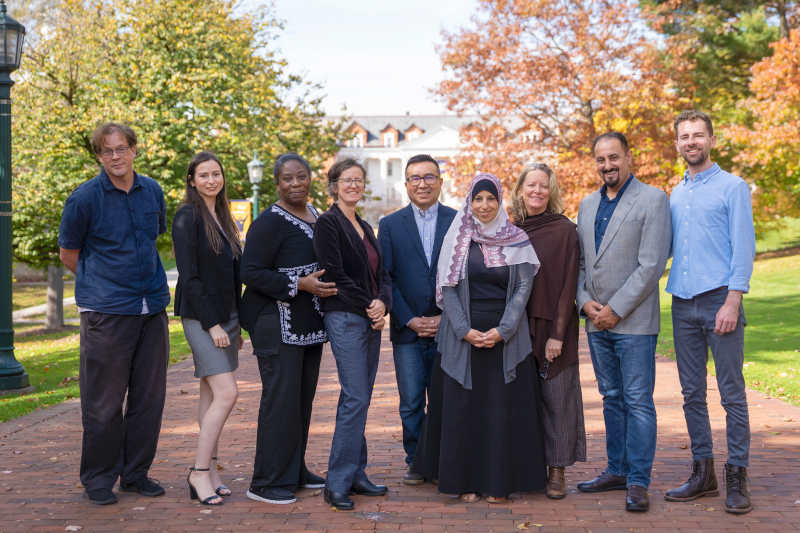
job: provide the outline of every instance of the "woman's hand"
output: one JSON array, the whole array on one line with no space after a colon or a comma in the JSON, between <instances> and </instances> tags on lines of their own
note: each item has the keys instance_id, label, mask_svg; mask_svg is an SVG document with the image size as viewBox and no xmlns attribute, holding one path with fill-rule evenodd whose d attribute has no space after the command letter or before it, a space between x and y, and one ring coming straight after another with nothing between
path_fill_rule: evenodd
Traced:
<instances>
[{"instance_id":1,"label":"woman's hand","mask_svg":"<svg viewBox=\"0 0 800 533\"><path fill-rule=\"evenodd\" d=\"M374 322L383 317L386 313L386 309L385 305L382 301L378 299L374 299L366 310L368 317Z\"/></svg>"},{"instance_id":2,"label":"woman's hand","mask_svg":"<svg viewBox=\"0 0 800 533\"><path fill-rule=\"evenodd\" d=\"M228 347L230 344L230 340L228 335L222 327L218 324L214 325L208 331L210 335L215 346L222 348Z\"/></svg>"},{"instance_id":3,"label":"woman's hand","mask_svg":"<svg viewBox=\"0 0 800 533\"><path fill-rule=\"evenodd\" d=\"M470 329L464 338L468 343L477 348L482 348L486 347L484 344L484 333L474 329Z\"/></svg>"},{"instance_id":4,"label":"woman's hand","mask_svg":"<svg viewBox=\"0 0 800 533\"><path fill-rule=\"evenodd\" d=\"M496 344L503 341L503 339L495 327L482 334L483 335L484 347L488 348L492 348Z\"/></svg>"},{"instance_id":5,"label":"woman's hand","mask_svg":"<svg viewBox=\"0 0 800 533\"><path fill-rule=\"evenodd\" d=\"M382 330L385 326L386 321L384 316L382 316L378 319L373 321L372 324L372 329L377 330Z\"/></svg>"},{"instance_id":6,"label":"woman's hand","mask_svg":"<svg viewBox=\"0 0 800 533\"><path fill-rule=\"evenodd\" d=\"M548 362L551 362L558 357L561 353L563 345L563 341L552 338L550 338L546 341L545 352L545 357Z\"/></svg>"},{"instance_id":7,"label":"woman's hand","mask_svg":"<svg viewBox=\"0 0 800 533\"><path fill-rule=\"evenodd\" d=\"M334 282L325 282L320 280L320 278L326 271L322 269L305 276L298 279L298 289L315 295L323 298L336 295L338 291Z\"/></svg>"}]
</instances>

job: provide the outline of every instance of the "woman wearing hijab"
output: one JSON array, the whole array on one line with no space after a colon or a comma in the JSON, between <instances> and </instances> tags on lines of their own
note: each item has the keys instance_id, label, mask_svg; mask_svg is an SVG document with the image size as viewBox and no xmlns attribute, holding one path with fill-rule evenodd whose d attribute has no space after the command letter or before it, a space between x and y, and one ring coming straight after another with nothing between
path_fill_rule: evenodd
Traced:
<instances>
[{"instance_id":1,"label":"woman wearing hijab","mask_svg":"<svg viewBox=\"0 0 800 533\"><path fill-rule=\"evenodd\" d=\"M441 355L442 385L441 424L438 469L438 484L440 492L460 495L464 502L476 502L483 494L490 503L505 502L512 492L542 490L545 480L541 434L537 408L538 383L532 358L526 307L539 262L526 234L511 223L502 205L502 186L494 175L482 173L473 178L465 204L457 214L444 239L437 270L437 304L444 310L436 338Z\"/></svg>"},{"instance_id":2,"label":"woman wearing hijab","mask_svg":"<svg viewBox=\"0 0 800 533\"><path fill-rule=\"evenodd\" d=\"M551 169L545 164L535 164L524 169L512 193L512 211L517 224L527 233L541 263L541 268L534 280L533 290L527 308L534 357L538 369L541 397L545 458L548 468L546 495L554 500L566 496L564 468L586 459L586 444L578 360L578 315L575 303L580 252L575 224L562 214L563 210L557 181Z\"/></svg>"}]
</instances>

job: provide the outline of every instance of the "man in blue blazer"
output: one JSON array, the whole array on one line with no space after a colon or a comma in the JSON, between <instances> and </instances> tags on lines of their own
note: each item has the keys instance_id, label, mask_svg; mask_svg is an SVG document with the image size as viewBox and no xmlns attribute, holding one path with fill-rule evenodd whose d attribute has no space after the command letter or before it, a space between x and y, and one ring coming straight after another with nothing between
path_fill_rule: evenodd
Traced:
<instances>
[{"instance_id":1,"label":"man in blue blazer","mask_svg":"<svg viewBox=\"0 0 800 533\"><path fill-rule=\"evenodd\" d=\"M392 342L400 402L399 410L403 429L403 443L406 454L406 464L411 465L414 459L425 410L427 393L430 383L431 370L437 351L434 337L438 328L441 312L435 304L435 285L438 259L443 239L456 213L454 209L441 205L438 200L442 183L438 162L429 155L421 154L409 159L405 168L406 187L410 200L409 205L380 220L378 237L387 272L391 275L393 287L390 336ZM404 484L415 485L425 482L423 477L409 469L403 479Z\"/></svg>"}]
</instances>

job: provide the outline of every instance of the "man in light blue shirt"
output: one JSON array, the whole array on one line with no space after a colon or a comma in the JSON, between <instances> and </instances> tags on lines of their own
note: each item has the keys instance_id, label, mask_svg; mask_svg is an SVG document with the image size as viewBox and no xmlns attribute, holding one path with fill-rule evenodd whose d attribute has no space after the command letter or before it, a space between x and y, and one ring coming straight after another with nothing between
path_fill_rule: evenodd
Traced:
<instances>
[{"instance_id":1,"label":"man in light blue shirt","mask_svg":"<svg viewBox=\"0 0 800 533\"><path fill-rule=\"evenodd\" d=\"M684 111L675 120L676 146L688 167L682 180L673 190L670 200L673 230L673 261L666 290L673 295L672 308L673 329L677 362L684 400L684 412L691 443L693 462L692 473L687 482L665 494L667 501L690 501L705 495L719 495L713 461L712 437L706 400L706 369L709 346L714 357L718 388L726 415L728 454L725 470L727 493L724 510L737 515L751 511L746 470L749 463L750 431L743 369L743 345L745 320L741 296L748 291L755 251L755 239L749 186L744 180L723 170L709 158L716 141L710 117L698 111Z\"/></svg>"}]
</instances>

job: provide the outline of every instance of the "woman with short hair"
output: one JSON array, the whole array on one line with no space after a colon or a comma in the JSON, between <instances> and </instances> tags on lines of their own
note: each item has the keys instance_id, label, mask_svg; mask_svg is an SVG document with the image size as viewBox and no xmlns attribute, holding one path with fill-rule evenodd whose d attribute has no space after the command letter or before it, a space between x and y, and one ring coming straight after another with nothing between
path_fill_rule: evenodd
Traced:
<instances>
[{"instance_id":1,"label":"woman with short hair","mask_svg":"<svg viewBox=\"0 0 800 533\"><path fill-rule=\"evenodd\" d=\"M335 283L339 293L323 301L324 321L336 362L341 389L328 469L326 487L323 493L324 500L336 509L349 510L355 507L349 493L378 497L386 493L386 486L373 484L366 476L367 446L364 434L367 415L378 365L381 335L391 304L391 279L384 268L379 247L371 226L357 215L355 208L364 195L366 175L363 165L350 158L337 161L328 172L329 192L336 202L318 219L314 235L314 246L320 265L325 271L324 279Z\"/></svg>"},{"instance_id":2,"label":"woman with short hair","mask_svg":"<svg viewBox=\"0 0 800 533\"><path fill-rule=\"evenodd\" d=\"M516 183L512 195L512 210L516 224L527 233L541 263L527 308L534 357L537 365L542 396L542 415L545 457L548 468L546 495L554 500L566 496L564 468L578 461L586 461L586 443L578 359L578 315L575 302L580 254L576 226L564 215L558 183L552 170L546 164L535 164L524 169Z\"/></svg>"},{"instance_id":3,"label":"woman with short hair","mask_svg":"<svg viewBox=\"0 0 800 533\"><path fill-rule=\"evenodd\" d=\"M253 500L273 504L295 503L297 488L321 488L325 480L307 468L304 458L323 345L327 338L320 311L320 302L338 291L334 283L321 281L322 273L313 250L312 239L318 213L308 202L311 174L308 162L296 153L286 153L276 159L273 172L278 200L257 217L248 231L242 262L242 278L246 286L242 304L242 324L250 334L262 383L253 474L247 497Z\"/></svg>"}]
</instances>

